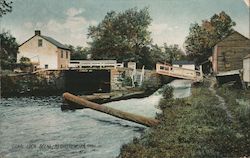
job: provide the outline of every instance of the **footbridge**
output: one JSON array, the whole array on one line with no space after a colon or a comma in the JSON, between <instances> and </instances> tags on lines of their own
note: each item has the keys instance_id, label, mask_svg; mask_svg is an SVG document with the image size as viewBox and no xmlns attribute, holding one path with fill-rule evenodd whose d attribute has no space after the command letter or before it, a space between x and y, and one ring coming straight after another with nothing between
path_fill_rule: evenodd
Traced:
<instances>
[{"instance_id":1,"label":"footbridge","mask_svg":"<svg viewBox=\"0 0 250 158\"><path fill-rule=\"evenodd\" d=\"M163 75L179 78L191 80L195 82L198 82L202 80L203 78L203 74L201 68L200 71L196 70L186 69L187 68L176 67L164 64L157 63L156 66L156 73Z\"/></svg>"}]
</instances>

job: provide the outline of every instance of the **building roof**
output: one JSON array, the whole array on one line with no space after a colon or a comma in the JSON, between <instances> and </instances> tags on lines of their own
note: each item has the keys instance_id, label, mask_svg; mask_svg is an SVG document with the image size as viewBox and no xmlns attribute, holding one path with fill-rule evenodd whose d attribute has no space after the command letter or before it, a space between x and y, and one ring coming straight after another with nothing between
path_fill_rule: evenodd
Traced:
<instances>
[{"instance_id":1,"label":"building roof","mask_svg":"<svg viewBox=\"0 0 250 158\"><path fill-rule=\"evenodd\" d=\"M56 40L50 37L41 35L36 35L36 34L24 42L20 45L19 44L19 48L21 46L36 36L39 36L44 39L51 43L57 47L63 49L70 50L70 48L65 45L62 44Z\"/></svg>"},{"instance_id":2,"label":"building roof","mask_svg":"<svg viewBox=\"0 0 250 158\"><path fill-rule=\"evenodd\" d=\"M232 33L222 39L215 44L217 45L225 40L229 37L235 34L237 34L246 39L246 40L250 40L250 39L246 37L237 31L234 30Z\"/></svg>"},{"instance_id":3,"label":"building roof","mask_svg":"<svg viewBox=\"0 0 250 158\"><path fill-rule=\"evenodd\" d=\"M70 48L64 45L52 38L47 36L40 35L40 37L41 37L48 41L59 48L70 50Z\"/></svg>"},{"instance_id":4,"label":"building roof","mask_svg":"<svg viewBox=\"0 0 250 158\"><path fill-rule=\"evenodd\" d=\"M196 63L194 61L180 60L178 61L173 61L172 64L175 65L193 65Z\"/></svg>"}]
</instances>

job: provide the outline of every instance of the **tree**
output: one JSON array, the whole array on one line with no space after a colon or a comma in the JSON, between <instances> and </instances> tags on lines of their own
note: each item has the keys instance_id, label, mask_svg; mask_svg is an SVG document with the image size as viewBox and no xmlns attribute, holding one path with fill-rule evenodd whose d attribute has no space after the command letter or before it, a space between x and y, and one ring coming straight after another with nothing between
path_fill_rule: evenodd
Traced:
<instances>
[{"instance_id":1,"label":"tree","mask_svg":"<svg viewBox=\"0 0 250 158\"><path fill-rule=\"evenodd\" d=\"M183 51L181 50L177 44L171 45L168 46L165 42L164 44L164 52L166 55L166 59L165 59L166 61L164 62L167 62L171 64L173 63L171 62L178 60L185 59L185 55Z\"/></svg>"},{"instance_id":2,"label":"tree","mask_svg":"<svg viewBox=\"0 0 250 158\"><path fill-rule=\"evenodd\" d=\"M9 3L7 0L0 0L0 17L1 17L9 12L13 11L12 10L12 6L10 5L14 2L10 1Z\"/></svg>"},{"instance_id":3,"label":"tree","mask_svg":"<svg viewBox=\"0 0 250 158\"><path fill-rule=\"evenodd\" d=\"M210 56L211 56L213 46L221 40L233 32L233 26L235 26L236 25L234 21L223 11L221 13L213 15L210 19L211 20L206 20L202 21L202 24L200 25L196 23L191 25L189 32L189 34L186 38L185 43L185 47L188 54L191 58L195 59L196 62L199 63L205 60Z\"/></svg>"},{"instance_id":4,"label":"tree","mask_svg":"<svg viewBox=\"0 0 250 158\"><path fill-rule=\"evenodd\" d=\"M150 16L147 8L142 9L138 11L137 7L132 9L129 9L124 12L118 13L114 11L108 12L104 18L101 23L96 26L90 26L88 30L88 36L92 39L91 46L90 50L94 59L116 59L119 61L125 61L132 60L138 62L142 62L144 56L144 52L147 48L146 47L151 44L152 39L151 41L150 32L147 30L152 20Z\"/></svg>"},{"instance_id":5,"label":"tree","mask_svg":"<svg viewBox=\"0 0 250 158\"><path fill-rule=\"evenodd\" d=\"M4 32L0 34L1 48L0 61L1 59L1 68L4 69L13 69L14 64L16 63L16 59L18 51L18 45L15 38L8 32Z\"/></svg>"},{"instance_id":6,"label":"tree","mask_svg":"<svg viewBox=\"0 0 250 158\"><path fill-rule=\"evenodd\" d=\"M71 49L71 60L82 60L87 59L87 55L91 53L89 53L89 48L84 48L80 46L75 47L71 45L67 46Z\"/></svg>"},{"instance_id":7,"label":"tree","mask_svg":"<svg viewBox=\"0 0 250 158\"><path fill-rule=\"evenodd\" d=\"M21 57L20 59L20 63L26 65L30 65L31 63L31 62L30 58L25 57Z\"/></svg>"},{"instance_id":8,"label":"tree","mask_svg":"<svg viewBox=\"0 0 250 158\"><path fill-rule=\"evenodd\" d=\"M146 68L151 69L155 68L156 63L160 62L161 63L167 63L172 64L172 61L176 60L180 60L185 58L185 56L184 52L180 49L178 45L168 45L165 43L163 47L161 47L156 44L152 44L151 47L145 47L141 50L144 52L144 57L141 63L144 65L145 65Z\"/></svg>"}]
</instances>

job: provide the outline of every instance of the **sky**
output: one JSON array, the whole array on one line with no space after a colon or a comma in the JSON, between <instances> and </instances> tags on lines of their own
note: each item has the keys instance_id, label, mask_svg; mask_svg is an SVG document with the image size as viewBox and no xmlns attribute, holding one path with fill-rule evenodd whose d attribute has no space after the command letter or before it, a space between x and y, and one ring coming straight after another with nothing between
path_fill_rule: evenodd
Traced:
<instances>
[{"instance_id":1,"label":"sky","mask_svg":"<svg viewBox=\"0 0 250 158\"><path fill-rule=\"evenodd\" d=\"M249 32L250 28L249 23L250 17L249 0L12 0L13 2L13 11L3 16L0 20L0 31L9 31L16 39L19 45L34 35L34 30L41 30L41 34L52 37L53 38L64 44L70 44L76 46L88 46L87 42L92 40L87 37L87 35L89 26L96 25L101 22L107 12L112 11L120 12L130 8L136 7L140 9L147 7L153 20L149 28L153 39L153 43L160 45L164 43L171 44L179 44L182 48L187 34L188 36L190 24L197 22L200 24L202 20L208 19L215 14L224 11L237 23L235 30L236 30L248 38L250 34ZM248 6L245 4L248 1Z\"/></svg>"}]
</instances>

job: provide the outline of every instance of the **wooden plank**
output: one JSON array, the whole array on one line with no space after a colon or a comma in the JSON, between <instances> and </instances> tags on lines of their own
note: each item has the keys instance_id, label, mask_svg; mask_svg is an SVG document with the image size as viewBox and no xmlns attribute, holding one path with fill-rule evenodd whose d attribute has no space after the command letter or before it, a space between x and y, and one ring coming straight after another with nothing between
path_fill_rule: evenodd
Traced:
<instances>
[{"instance_id":1,"label":"wooden plank","mask_svg":"<svg viewBox=\"0 0 250 158\"><path fill-rule=\"evenodd\" d=\"M65 99L68 101L75 103L84 107L88 108L104 113L108 114L112 116L120 118L126 120L141 124L147 126L154 126L158 124L159 124L159 120L153 119L154 118L149 118L142 116L126 112L109 107L108 107L101 105L98 104L79 97L66 92L66 93L63 94L64 99Z\"/></svg>"}]
</instances>

